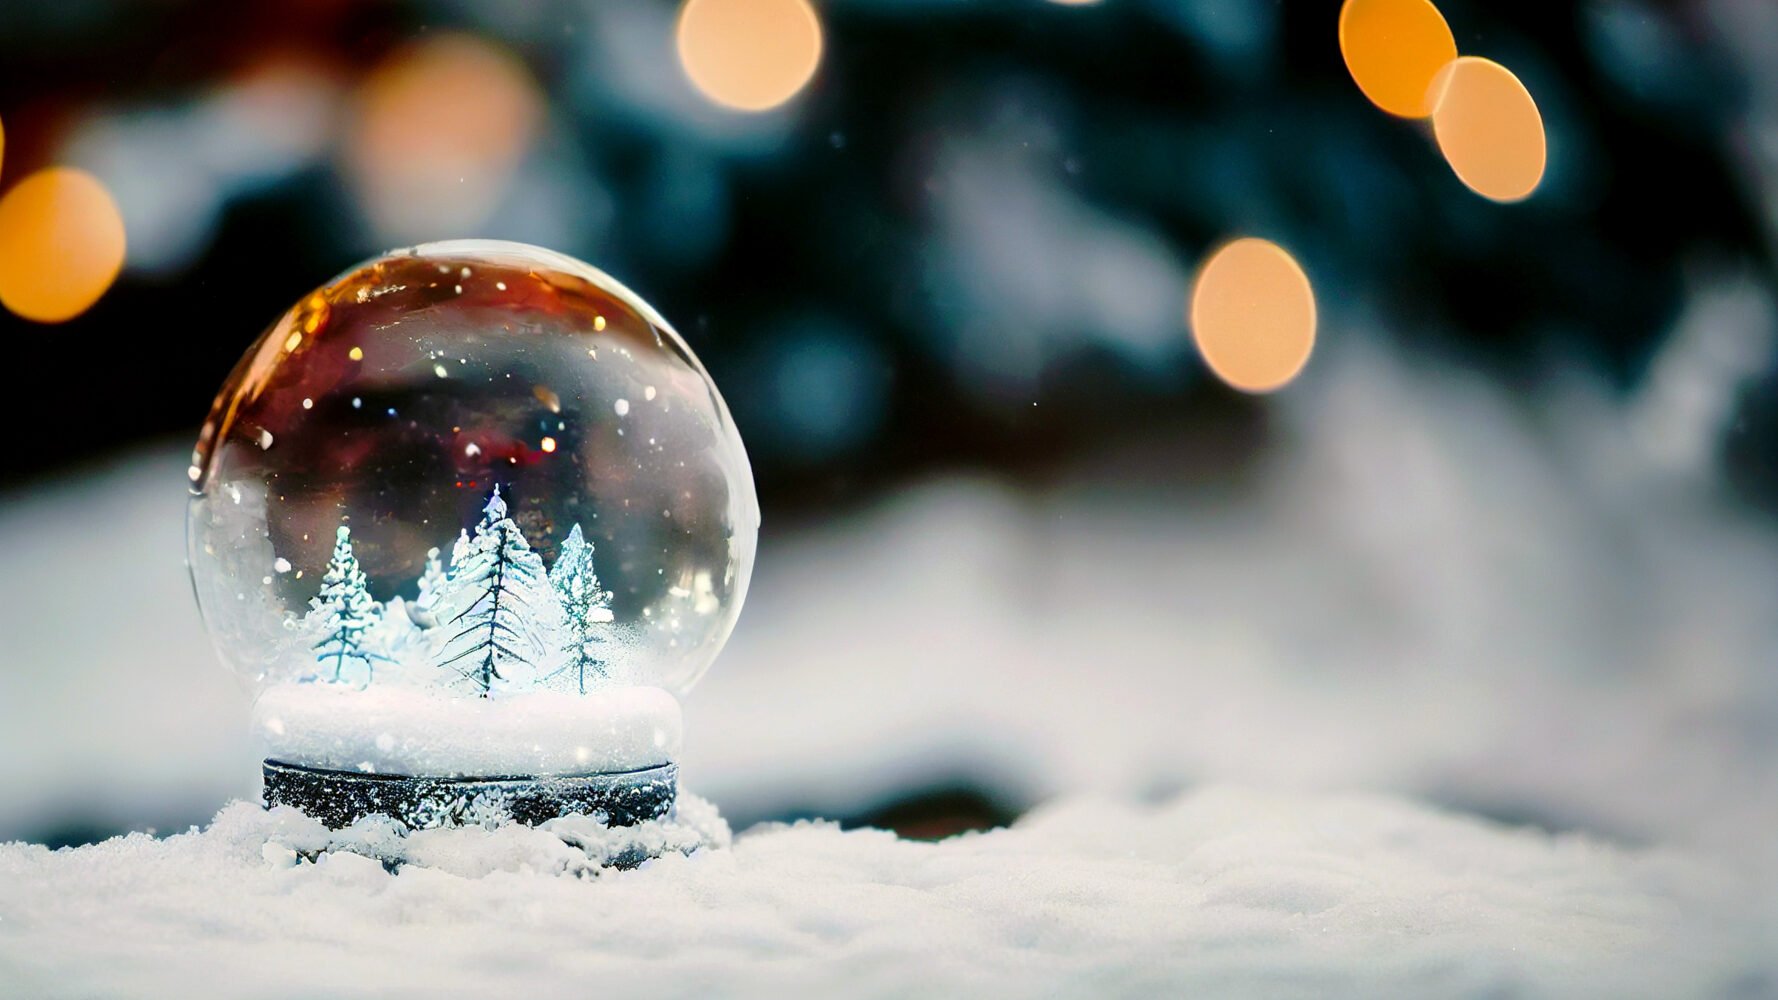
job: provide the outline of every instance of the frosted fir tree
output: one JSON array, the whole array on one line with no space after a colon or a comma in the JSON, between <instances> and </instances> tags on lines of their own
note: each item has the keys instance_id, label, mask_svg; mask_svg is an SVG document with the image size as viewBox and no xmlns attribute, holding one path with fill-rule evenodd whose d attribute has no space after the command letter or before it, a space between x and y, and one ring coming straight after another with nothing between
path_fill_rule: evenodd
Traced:
<instances>
[{"instance_id":1,"label":"frosted fir tree","mask_svg":"<svg viewBox=\"0 0 1778 1000\"><path fill-rule=\"evenodd\" d=\"M563 621L562 663L552 677L572 678L580 694L586 694L589 680L596 683L608 677L607 665L599 652L600 640L605 639L614 616L610 608L611 595L601 587L593 566L593 546L584 539L581 527L577 522L563 543L556 561L550 570L548 580L562 607Z\"/></svg>"},{"instance_id":2,"label":"frosted fir tree","mask_svg":"<svg viewBox=\"0 0 1778 1000\"><path fill-rule=\"evenodd\" d=\"M425 568L418 581L416 599L407 606L410 619L418 628L428 629L436 627L438 623L434 611L447 579L438 547L428 549ZM467 540L465 535L460 537L459 544L466 547Z\"/></svg>"},{"instance_id":3,"label":"frosted fir tree","mask_svg":"<svg viewBox=\"0 0 1778 1000\"><path fill-rule=\"evenodd\" d=\"M311 601L311 610L306 619L319 638L311 647L319 664L332 668L331 681L343 681L347 664L362 664L367 685L372 677L374 661L387 659L367 647L365 634L378 624L381 609L368 592L366 577L354 555L347 526L337 528L335 545L318 596Z\"/></svg>"},{"instance_id":4,"label":"frosted fir tree","mask_svg":"<svg viewBox=\"0 0 1778 1000\"><path fill-rule=\"evenodd\" d=\"M496 486L473 536L460 544L439 602L452 633L440 655L439 665L455 670L473 685L481 697L488 697L496 681L511 683L547 675L556 657L556 638L561 629L561 608L548 584L543 565L508 512Z\"/></svg>"},{"instance_id":5,"label":"frosted fir tree","mask_svg":"<svg viewBox=\"0 0 1778 1000\"><path fill-rule=\"evenodd\" d=\"M468 558L471 546L470 536L467 530L460 530L459 535L453 544L448 566L451 573L455 572L458 567L464 565Z\"/></svg>"}]
</instances>

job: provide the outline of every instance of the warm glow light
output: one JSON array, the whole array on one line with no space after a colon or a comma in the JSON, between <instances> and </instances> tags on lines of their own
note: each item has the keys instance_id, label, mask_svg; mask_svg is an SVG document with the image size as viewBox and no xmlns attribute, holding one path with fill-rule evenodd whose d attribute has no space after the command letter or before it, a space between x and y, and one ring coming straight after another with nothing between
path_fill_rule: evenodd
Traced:
<instances>
[{"instance_id":1,"label":"warm glow light","mask_svg":"<svg viewBox=\"0 0 1778 1000\"><path fill-rule=\"evenodd\" d=\"M1196 344L1207 365L1222 381L1237 389L1256 393L1273 391L1291 382L1307 363L1315 341L1316 310L1312 288L1303 270L1287 251L1266 239L1242 238L1228 243L1211 255L1198 271L1190 302L1190 323Z\"/></svg>"},{"instance_id":2,"label":"warm glow light","mask_svg":"<svg viewBox=\"0 0 1778 1000\"><path fill-rule=\"evenodd\" d=\"M1528 198L1540 183L1547 162L1546 136L1541 117L1532 96L1514 74L1495 62L1475 57L1457 58L1439 74L1435 84L1434 133L1441 152L1462 182L1479 194L1496 201L1509 202Z\"/></svg>"},{"instance_id":3,"label":"warm glow light","mask_svg":"<svg viewBox=\"0 0 1778 1000\"><path fill-rule=\"evenodd\" d=\"M541 450L547 453L552 453L556 451L557 443L553 437L542 437L541 444Z\"/></svg>"},{"instance_id":4,"label":"warm glow light","mask_svg":"<svg viewBox=\"0 0 1778 1000\"><path fill-rule=\"evenodd\" d=\"M1339 19L1339 42L1349 72L1365 96L1385 112L1408 118L1426 117L1432 110L1431 88L1438 72L1458 56L1454 38L1443 16L1429 0L1345 0Z\"/></svg>"},{"instance_id":5,"label":"warm glow light","mask_svg":"<svg viewBox=\"0 0 1778 1000\"><path fill-rule=\"evenodd\" d=\"M761 111L777 107L796 95L812 78L821 56L823 42L820 22L807 0L687 0L680 11L676 33L679 61L695 86L715 103L740 110Z\"/></svg>"},{"instance_id":6,"label":"warm glow light","mask_svg":"<svg viewBox=\"0 0 1778 1000\"><path fill-rule=\"evenodd\" d=\"M543 99L526 67L510 53L476 37L447 34L436 36L394 52L364 79L355 102L345 145L348 174L367 212L388 242L475 230L492 213L532 140L542 116Z\"/></svg>"},{"instance_id":7,"label":"warm glow light","mask_svg":"<svg viewBox=\"0 0 1778 1000\"><path fill-rule=\"evenodd\" d=\"M83 313L112 285L123 263L126 235L116 203L104 186L88 172L57 166L36 172L22 180L0 199L0 304L25 318L41 322L62 322Z\"/></svg>"}]
</instances>

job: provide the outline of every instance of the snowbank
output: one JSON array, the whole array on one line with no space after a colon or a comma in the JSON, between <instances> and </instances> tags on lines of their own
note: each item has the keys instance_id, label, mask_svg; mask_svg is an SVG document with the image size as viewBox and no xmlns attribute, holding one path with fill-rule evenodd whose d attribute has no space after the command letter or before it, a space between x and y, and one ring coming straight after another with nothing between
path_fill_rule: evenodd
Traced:
<instances>
[{"instance_id":1,"label":"snowbank","mask_svg":"<svg viewBox=\"0 0 1778 1000\"><path fill-rule=\"evenodd\" d=\"M948 782L970 785L1015 805L1092 789L1134 798L1214 780L1323 789L1365 787L1628 843L1676 845L1778 869L1778 539L1769 520L1727 501L1707 467L1691 482L1651 463L1624 403L1589 382L1510 392L1455 366L1351 353L1355 343L1328 341L1311 377L1276 399L1276 445L1238 482L1207 488L1183 470L1203 467L1193 447L1106 453L1033 491L989 480L943 479L887 497L879 506L771 538L730 648L686 702L685 778L737 816L856 813ZM16 581L0 612L0 837L63 838L134 827L184 828L229 798L255 795L258 756L246 744L246 703L203 635L181 561L189 441L0 501L0 577Z\"/></svg>"},{"instance_id":2,"label":"snowbank","mask_svg":"<svg viewBox=\"0 0 1778 1000\"><path fill-rule=\"evenodd\" d=\"M1778 865L1778 674L1778 537L1764 520L1655 474L1629 437L1615 403L1577 385L1549 398L1514 397L1459 370L1378 357L1353 363L1330 341L1316 376L1279 399L1279 449L1226 495L1177 480L1189 453L1112 453L1034 493L990 481L945 479L890 497L875 509L771 539L730 648L685 704L689 739L680 760L686 778L736 815L852 814L948 781L971 784L1016 805L1093 788L1133 797L1214 780L1319 788L1367 787L1632 843L1666 843ZM182 565L185 443L0 503L0 577L21 582L0 606L0 836L53 837L152 825L178 829L256 791L257 756L246 744L246 702L209 649Z\"/></svg>"},{"instance_id":3,"label":"snowbank","mask_svg":"<svg viewBox=\"0 0 1778 1000\"><path fill-rule=\"evenodd\" d=\"M263 738L267 758L307 766L372 773L443 776L568 775L637 770L674 761L681 747L682 725L679 703L669 692L653 687L619 687L585 694L534 692L485 699L437 693L423 688L375 685L365 689L325 683L291 683L268 687L253 707L253 730Z\"/></svg>"},{"instance_id":4,"label":"snowbank","mask_svg":"<svg viewBox=\"0 0 1778 1000\"><path fill-rule=\"evenodd\" d=\"M1618 850L1584 838L1515 831L1378 796L1299 795L1216 787L1155 808L1081 798L1039 810L1013 828L928 844L820 823L755 828L726 849L668 854L631 873L597 868L606 833L581 818L530 828L435 830L409 836L369 825L333 834L293 811L230 805L207 830L160 839L138 834L64 852L13 843L0 848L0 996L115 997L760 996L1182 996L1709 996L1757 979L1751 944L1724 931L1739 906L1737 884L1710 865L1673 853ZM721 842L725 832L708 807L687 796L688 819L676 843Z\"/></svg>"}]
</instances>

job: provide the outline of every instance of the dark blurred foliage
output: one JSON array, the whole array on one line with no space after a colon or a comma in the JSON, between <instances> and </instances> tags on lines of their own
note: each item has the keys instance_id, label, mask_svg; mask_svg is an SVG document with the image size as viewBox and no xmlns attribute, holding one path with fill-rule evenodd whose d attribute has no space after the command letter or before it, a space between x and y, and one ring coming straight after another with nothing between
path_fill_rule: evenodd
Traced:
<instances>
[{"instance_id":1,"label":"dark blurred foliage","mask_svg":"<svg viewBox=\"0 0 1778 1000\"><path fill-rule=\"evenodd\" d=\"M706 362L734 408L770 507L829 504L933 467L988 465L1028 474L1132 433L1165 434L1209 420L1263 434L1266 403L1238 396L1197 375L1177 295L1177 346L1132 344L1116 322L1094 331L1090 310L1027 346L1017 302L978 322L1012 286L973 297L957 266L991 256L944 208L958 160L1029 181L1108 224L1158 234L1184 268L1231 234L1265 235L1293 249L1316 284L1325 339L1379 326L1523 379L1556 352L1585 359L1629 387L1680 310L1687 262L1726 260L1770 274L1759 207L1733 161L1743 82L1692 5L1440 3L1462 50L1509 64L1537 97L1551 140L1551 170L1530 202L1503 207L1474 196L1451 175L1419 124L1392 119L1365 102L1340 61L1335 1L1113 0L1088 9L1021 3L839 2L821 5L827 48L815 82L762 138L731 142L586 89L589 55L625 22L613 11L638 4L185 0L0 2L0 120L6 124L5 185L53 159L73 124L97 107L172 106L270 53L304 53L352 79L404 41L453 28L492 38L522 56L549 99L552 141L596 191L581 245L564 246L631 284L676 324ZM91 312L60 327L0 318L9 359L0 416L12 429L10 483L166 434L194 433L214 390L251 338L299 295L383 246L326 156L259 189L231 196L203 251L174 273L127 274ZM1002 349L1038 351L1025 380L987 378L974 360ZM1069 208L1051 235L1064 266L1070 261ZM1771 423L1769 391L1748 412ZM643 58L671 61L670 45Z\"/></svg>"}]
</instances>

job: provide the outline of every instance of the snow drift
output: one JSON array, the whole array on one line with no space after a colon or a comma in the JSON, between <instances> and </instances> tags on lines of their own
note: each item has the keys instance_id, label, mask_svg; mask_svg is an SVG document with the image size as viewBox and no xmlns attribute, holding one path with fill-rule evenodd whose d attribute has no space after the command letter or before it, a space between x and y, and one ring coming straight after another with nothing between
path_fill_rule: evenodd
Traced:
<instances>
[{"instance_id":1,"label":"snow drift","mask_svg":"<svg viewBox=\"0 0 1778 1000\"><path fill-rule=\"evenodd\" d=\"M720 820L688 795L679 830L605 831L579 817L530 828L432 830L407 836L373 823L333 833L291 811L230 805L207 830L158 839L139 834L63 852L13 843L0 850L0 995L55 997L367 997L643 995L669 997L822 995L1129 996L1229 994L1275 997L1476 996L1698 996L1757 981L1753 945L1728 928L1747 901L1721 869L1668 851L1625 851L1584 838L1515 831L1375 795L1287 795L1226 787L1198 791L1156 809L1089 798L1056 803L1003 830L927 844L820 823L759 827L725 848L672 852L629 873L590 866L612 835L674 837L679 848L724 842Z\"/></svg>"}]
</instances>

